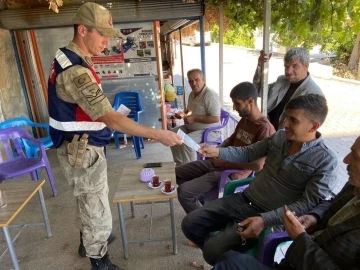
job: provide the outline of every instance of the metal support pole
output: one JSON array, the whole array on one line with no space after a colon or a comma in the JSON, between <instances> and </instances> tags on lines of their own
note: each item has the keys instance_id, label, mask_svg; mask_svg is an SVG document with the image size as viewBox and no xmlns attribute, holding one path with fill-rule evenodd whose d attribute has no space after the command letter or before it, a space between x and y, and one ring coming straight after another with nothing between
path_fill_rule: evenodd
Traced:
<instances>
[{"instance_id":1,"label":"metal support pole","mask_svg":"<svg viewBox=\"0 0 360 270\"><path fill-rule=\"evenodd\" d=\"M271 0L264 0L265 12L264 16L263 37L263 50L266 55L270 54L269 53L270 28L271 24ZM262 69L261 82L261 110L264 115L267 115L267 110L268 88L268 75L269 61L265 62L267 63L263 63Z\"/></svg>"},{"instance_id":2,"label":"metal support pole","mask_svg":"<svg viewBox=\"0 0 360 270\"><path fill-rule=\"evenodd\" d=\"M14 270L19 270L20 268L18 262L18 261L14 248L12 240L9 232L8 227L3 227L2 229L6 243L8 247L8 248L11 258L13 264Z\"/></svg>"},{"instance_id":3,"label":"metal support pole","mask_svg":"<svg viewBox=\"0 0 360 270\"><path fill-rule=\"evenodd\" d=\"M173 203L173 199L171 199L169 200L170 206L171 224L172 233L173 247L173 254L176 255L178 253L177 246L176 227L175 222L174 206Z\"/></svg>"},{"instance_id":4,"label":"metal support pole","mask_svg":"<svg viewBox=\"0 0 360 270\"><path fill-rule=\"evenodd\" d=\"M201 69L203 73L204 77L206 77L205 59L205 47L204 30L204 18L202 15L199 20L200 32L200 45L201 63Z\"/></svg>"},{"instance_id":5,"label":"metal support pole","mask_svg":"<svg viewBox=\"0 0 360 270\"><path fill-rule=\"evenodd\" d=\"M43 195L42 188L40 187L38 191L38 195L41 207L43 217L46 230L48 238L49 237L53 236L52 235L50 226L47 212Z\"/></svg>"},{"instance_id":6,"label":"metal support pole","mask_svg":"<svg viewBox=\"0 0 360 270\"><path fill-rule=\"evenodd\" d=\"M127 259L129 258L128 247L128 243L127 239L125 226L124 215L121 203L117 203L118 207L118 211L119 215L120 226L122 241L124 256L125 259Z\"/></svg>"},{"instance_id":7,"label":"metal support pole","mask_svg":"<svg viewBox=\"0 0 360 270\"><path fill-rule=\"evenodd\" d=\"M130 202L131 210L131 214L133 219L135 216L135 209L134 202Z\"/></svg>"},{"instance_id":8,"label":"metal support pole","mask_svg":"<svg viewBox=\"0 0 360 270\"><path fill-rule=\"evenodd\" d=\"M223 4L222 2L219 6L219 96L221 105L222 107L224 103L223 88Z\"/></svg>"}]
</instances>

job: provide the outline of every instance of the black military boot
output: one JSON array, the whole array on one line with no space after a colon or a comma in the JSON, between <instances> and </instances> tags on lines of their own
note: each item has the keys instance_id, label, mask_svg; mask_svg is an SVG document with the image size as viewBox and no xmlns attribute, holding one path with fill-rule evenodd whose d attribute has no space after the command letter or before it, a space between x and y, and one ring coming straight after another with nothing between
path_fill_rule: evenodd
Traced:
<instances>
[{"instance_id":1,"label":"black military boot","mask_svg":"<svg viewBox=\"0 0 360 270\"><path fill-rule=\"evenodd\" d=\"M82 236L82 232L80 232L80 244L78 249L78 253L80 257L86 257L86 250L83 244ZM111 232L108 239L108 244L110 244L114 241L115 237L115 235Z\"/></svg>"},{"instance_id":2,"label":"black military boot","mask_svg":"<svg viewBox=\"0 0 360 270\"><path fill-rule=\"evenodd\" d=\"M90 258L92 269L93 270L121 270L119 267L111 263L108 253L106 253L103 258L99 259Z\"/></svg>"}]
</instances>

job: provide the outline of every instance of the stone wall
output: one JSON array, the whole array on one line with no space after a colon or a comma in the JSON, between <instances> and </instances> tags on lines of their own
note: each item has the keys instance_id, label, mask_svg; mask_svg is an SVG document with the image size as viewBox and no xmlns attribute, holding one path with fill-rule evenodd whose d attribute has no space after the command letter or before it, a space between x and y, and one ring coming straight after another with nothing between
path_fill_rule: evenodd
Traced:
<instances>
[{"instance_id":1,"label":"stone wall","mask_svg":"<svg viewBox=\"0 0 360 270\"><path fill-rule=\"evenodd\" d=\"M1 122L10 118L23 116L28 117L28 112L26 106L25 99L21 85L19 73L16 62L13 48L11 38L10 31L2 29L0 29L0 122Z\"/></svg>"}]
</instances>

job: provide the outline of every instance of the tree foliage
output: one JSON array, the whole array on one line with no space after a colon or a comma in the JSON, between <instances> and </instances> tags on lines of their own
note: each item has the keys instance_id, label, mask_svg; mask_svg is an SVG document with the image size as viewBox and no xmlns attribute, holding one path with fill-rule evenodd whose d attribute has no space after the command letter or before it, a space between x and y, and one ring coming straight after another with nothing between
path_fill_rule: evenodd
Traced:
<instances>
[{"instance_id":1,"label":"tree foliage","mask_svg":"<svg viewBox=\"0 0 360 270\"><path fill-rule=\"evenodd\" d=\"M271 32L275 34L275 41L284 47L303 46L308 48L312 47L316 44L321 44L324 51L330 50L350 52L354 44L357 34L360 30L360 0L271 0ZM215 6L222 2L224 5L225 16L233 20L237 23L250 30L254 30L263 26L264 5L264 0L207 0L207 3Z\"/></svg>"},{"instance_id":2,"label":"tree foliage","mask_svg":"<svg viewBox=\"0 0 360 270\"><path fill-rule=\"evenodd\" d=\"M254 45L255 39L252 32L247 29L236 23L234 23L224 31L223 38L223 43L232 45L241 46L249 48L254 48ZM212 41L215 42L219 42L219 28L218 24L214 23L211 28L212 36Z\"/></svg>"},{"instance_id":3,"label":"tree foliage","mask_svg":"<svg viewBox=\"0 0 360 270\"><path fill-rule=\"evenodd\" d=\"M236 22L224 16L223 21L224 28L223 39L224 44L227 44L241 46L252 48L254 47L255 38L251 29ZM212 41L215 42L219 42L219 8L206 4L204 20L204 25L205 31L211 31ZM200 31L199 23L195 23L182 30L182 36L186 37L193 34L195 31ZM172 34L172 38L179 39L179 35L177 31Z\"/></svg>"}]
</instances>

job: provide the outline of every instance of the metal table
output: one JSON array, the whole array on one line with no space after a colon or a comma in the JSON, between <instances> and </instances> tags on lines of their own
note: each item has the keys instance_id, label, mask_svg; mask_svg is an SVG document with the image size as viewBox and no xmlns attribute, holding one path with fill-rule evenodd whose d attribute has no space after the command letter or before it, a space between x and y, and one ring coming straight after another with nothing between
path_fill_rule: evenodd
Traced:
<instances>
[{"instance_id":1,"label":"metal table","mask_svg":"<svg viewBox=\"0 0 360 270\"><path fill-rule=\"evenodd\" d=\"M139 173L143 168L143 164L138 164L124 169L120 178L119 184L113 199L113 203L117 203L118 209L124 256L125 260L129 257L128 244L150 242L155 242L172 240L173 244L173 254L177 254L177 243L175 221L174 212L173 199L177 197L177 191L171 194L163 194L160 189L150 189L147 184L140 181L139 177ZM134 205L143 204L148 204L165 203L169 202L170 206L171 226L172 236L163 238L151 238L150 231L151 233L151 224L150 222L149 239L138 241L129 241L127 238L122 204L131 202L131 207L132 217L134 217ZM175 185L175 166L174 162L163 162L161 167L155 169L156 175L160 176L160 181L167 179L172 179L172 184Z\"/></svg>"},{"instance_id":2,"label":"metal table","mask_svg":"<svg viewBox=\"0 0 360 270\"><path fill-rule=\"evenodd\" d=\"M0 261L5 254L9 250L12 262L15 270L19 270L20 269L15 251L13 244L19 236L23 228L30 226L45 225L47 236L50 237L52 236L42 190L45 180L39 181L25 181L17 182L9 180L7 182L0 185L0 189L6 193L7 205L5 208L0 208L0 226L2 229L6 243L8 248L4 251L0 257ZM12 222L28 203L32 199L37 192L38 194L44 222L42 223L21 224L17 225L10 225ZM22 228L12 240L8 228L12 227L18 227Z\"/></svg>"}]
</instances>

